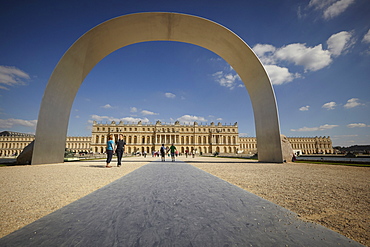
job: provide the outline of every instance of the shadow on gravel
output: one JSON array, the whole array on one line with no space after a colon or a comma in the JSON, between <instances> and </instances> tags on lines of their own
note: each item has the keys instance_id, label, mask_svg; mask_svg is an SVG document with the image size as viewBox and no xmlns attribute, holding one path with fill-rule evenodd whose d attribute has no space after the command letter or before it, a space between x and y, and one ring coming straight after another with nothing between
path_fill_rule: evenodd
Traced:
<instances>
[{"instance_id":1,"label":"shadow on gravel","mask_svg":"<svg viewBox=\"0 0 370 247\"><path fill-rule=\"evenodd\" d=\"M105 165L84 165L80 167L83 167L90 168L88 167L93 168L106 168Z\"/></svg>"},{"instance_id":2,"label":"shadow on gravel","mask_svg":"<svg viewBox=\"0 0 370 247\"><path fill-rule=\"evenodd\" d=\"M195 163L223 163L227 164L234 163L242 163L257 164L255 163L262 164L269 164L267 163L260 163L257 161L247 161L243 160L227 161L212 161L206 160L208 161L193 160L195 161L191 160L181 160L184 161L186 163L190 163L188 164Z\"/></svg>"}]
</instances>

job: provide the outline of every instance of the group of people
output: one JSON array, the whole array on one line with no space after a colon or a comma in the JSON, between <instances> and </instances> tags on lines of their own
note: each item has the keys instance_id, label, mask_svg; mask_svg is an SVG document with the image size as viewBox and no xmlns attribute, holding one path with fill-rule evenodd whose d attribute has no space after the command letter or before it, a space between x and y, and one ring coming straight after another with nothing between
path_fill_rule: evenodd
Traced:
<instances>
[{"instance_id":1,"label":"group of people","mask_svg":"<svg viewBox=\"0 0 370 247\"><path fill-rule=\"evenodd\" d=\"M118 154L117 155L117 167L119 167L121 166L121 162L124 151L124 147L126 144L125 140L123 140L123 135L119 133L119 137L117 141L115 143L113 140L113 135L109 135L108 138L106 150L107 158L106 162L106 166L107 168L111 168L110 163L112 159L114 153Z\"/></svg>"},{"instance_id":2,"label":"group of people","mask_svg":"<svg viewBox=\"0 0 370 247\"><path fill-rule=\"evenodd\" d=\"M113 135L109 135L108 138L106 150L107 158L106 162L106 166L107 168L111 168L110 164L114 153L118 154L117 155L117 167L121 167L121 162L124 151L124 148L126 144L122 134L119 134L119 138L115 143L113 140ZM162 144L161 148L160 149L161 160L165 162L165 159L166 153L170 152L171 158L173 163L175 160L175 156L176 148L173 143L168 149Z\"/></svg>"},{"instance_id":3,"label":"group of people","mask_svg":"<svg viewBox=\"0 0 370 247\"><path fill-rule=\"evenodd\" d=\"M166 153L170 152L170 154L172 162L176 161L175 160L175 156L176 148L173 143L172 145L171 145L167 151L167 149L164 145L163 143L160 149L161 159L162 162L166 161L165 160Z\"/></svg>"}]
</instances>

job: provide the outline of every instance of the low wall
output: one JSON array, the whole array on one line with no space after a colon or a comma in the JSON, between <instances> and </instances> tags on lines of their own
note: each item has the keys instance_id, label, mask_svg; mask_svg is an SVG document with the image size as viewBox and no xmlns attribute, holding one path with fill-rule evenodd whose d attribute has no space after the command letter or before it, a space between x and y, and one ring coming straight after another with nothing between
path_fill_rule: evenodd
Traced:
<instances>
[{"instance_id":1,"label":"low wall","mask_svg":"<svg viewBox=\"0 0 370 247\"><path fill-rule=\"evenodd\" d=\"M316 155L312 156L299 156L295 159L298 161L315 161L336 162L340 162L355 163L370 164L370 157L366 156L351 157L339 156L329 156Z\"/></svg>"}]
</instances>

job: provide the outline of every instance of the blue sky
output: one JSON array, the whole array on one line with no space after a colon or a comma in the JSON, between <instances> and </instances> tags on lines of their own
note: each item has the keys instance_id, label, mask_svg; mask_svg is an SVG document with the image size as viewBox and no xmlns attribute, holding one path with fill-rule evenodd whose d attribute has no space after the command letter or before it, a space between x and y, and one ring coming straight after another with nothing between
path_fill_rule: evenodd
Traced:
<instances>
[{"instance_id":1,"label":"blue sky","mask_svg":"<svg viewBox=\"0 0 370 247\"><path fill-rule=\"evenodd\" d=\"M274 87L279 113L281 133L289 137L331 136L334 146L348 146L358 144L370 144L370 17L370 0L262 0L258 1L238 0L221 1L217 0L178 1L168 0L122 0L88 1L16 0L12 1L1 1L0 16L0 129L28 133L35 132L40 103L49 78L58 61L71 45L88 30L105 21L118 16L140 12L163 11L191 14L212 20L232 30L252 48L265 66ZM188 44L175 42L146 42L128 46L116 51L105 58L93 69L82 84L72 107L68 131L68 136L90 136L92 121L104 122L117 121L132 122L139 121L153 123L157 120L169 123L178 120L185 123L217 123L228 124L238 122L240 136L255 136L253 113L248 93L235 71L219 56L203 48Z\"/></svg>"}]
</instances>

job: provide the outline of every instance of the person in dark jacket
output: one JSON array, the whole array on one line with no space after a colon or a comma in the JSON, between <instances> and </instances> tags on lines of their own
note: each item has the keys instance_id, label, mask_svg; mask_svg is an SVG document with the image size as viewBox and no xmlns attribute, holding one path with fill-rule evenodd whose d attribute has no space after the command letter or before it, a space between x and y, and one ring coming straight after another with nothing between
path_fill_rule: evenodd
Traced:
<instances>
[{"instance_id":1,"label":"person in dark jacket","mask_svg":"<svg viewBox=\"0 0 370 247\"><path fill-rule=\"evenodd\" d=\"M120 167L121 165L121 161L124 151L124 147L126 144L125 140L123 140L123 135L121 134L119 134L119 137L117 141L116 142L116 149L115 151L117 155L117 167Z\"/></svg>"},{"instance_id":2,"label":"person in dark jacket","mask_svg":"<svg viewBox=\"0 0 370 247\"><path fill-rule=\"evenodd\" d=\"M165 160L166 148L163 143L160 149L161 159L162 162L166 161Z\"/></svg>"}]
</instances>

